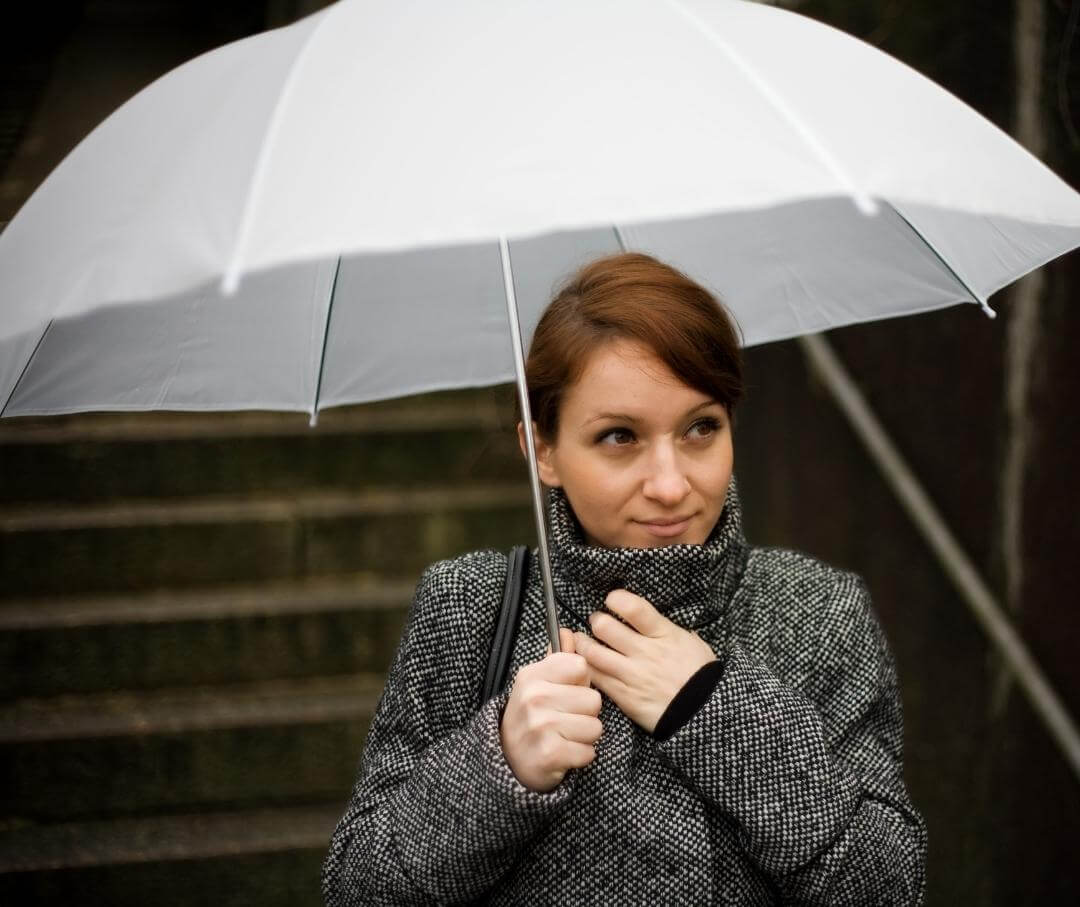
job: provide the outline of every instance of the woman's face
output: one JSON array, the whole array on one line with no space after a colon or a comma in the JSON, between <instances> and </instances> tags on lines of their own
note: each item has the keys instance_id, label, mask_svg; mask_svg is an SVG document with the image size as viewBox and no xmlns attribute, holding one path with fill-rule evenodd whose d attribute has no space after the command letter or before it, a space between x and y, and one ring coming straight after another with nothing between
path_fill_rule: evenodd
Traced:
<instances>
[{"instance_id":1,"label":"woman's face","mask_svg":"<svg viewBox=\"0 0 1080 907\"><path fill-rule=\"evenodd\" d=\"M540 478L545 484L563 488L590 544L612 547L649 547L704 542L720 517L733 467L733 449L730 422L725 406L681 382L653 352L637 342L619 339L601 345L591 356L579 380L564 395L559 414L558 436L551 445L536 437Z\"/></svg>"}]
</instances>

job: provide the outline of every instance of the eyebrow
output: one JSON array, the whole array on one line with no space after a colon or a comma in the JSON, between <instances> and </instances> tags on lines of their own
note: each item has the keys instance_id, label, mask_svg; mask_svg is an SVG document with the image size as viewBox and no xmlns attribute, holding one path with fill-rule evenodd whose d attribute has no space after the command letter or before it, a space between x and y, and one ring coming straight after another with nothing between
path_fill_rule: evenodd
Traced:
<instances>
[{"instance_id":1,"label":"eyebrow","mask_svg":"<svg viewBox=\"0 0 1080 907\"><path fill-rule=\"evenodd\" d=\"M641 420L629 414L612 412L603 412L587 420L584 424L588 425L597 421L606 420L625 422L635 424ZM714 405L722 406L719 401L713 400L709 400L693 407L684 414L685 418L701 410Z\"/></svg>"}]
</instances>

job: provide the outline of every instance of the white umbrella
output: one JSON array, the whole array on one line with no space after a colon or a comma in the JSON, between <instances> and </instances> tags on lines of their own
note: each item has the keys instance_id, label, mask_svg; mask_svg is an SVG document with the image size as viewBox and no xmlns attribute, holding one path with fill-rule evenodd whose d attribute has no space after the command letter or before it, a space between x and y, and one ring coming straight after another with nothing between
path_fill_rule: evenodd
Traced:
<instances>
[{"instance_id":1,"label":"white umbrella","mask_svg":"<svg viewBox=\"0 0 1080 907\"><path fill-rule=\"evenodd\" d=\"M748 344L965 302L978 304L1021 275L1080 243L1080 197L1001 131L936 85L876 49L797 14L738 0L395 0L345 0L294 25L219 48L167 74L115 112L54 171L0 236L0 406L5 416L91 409L317 409L435 388L486 384L510 379L521 343L507 344L505 304L516 318L515 287L526 326L535 319L556 278L592 254L628 246L655 254L716 290L736 314Z\"/></svg>"}]
</instances>

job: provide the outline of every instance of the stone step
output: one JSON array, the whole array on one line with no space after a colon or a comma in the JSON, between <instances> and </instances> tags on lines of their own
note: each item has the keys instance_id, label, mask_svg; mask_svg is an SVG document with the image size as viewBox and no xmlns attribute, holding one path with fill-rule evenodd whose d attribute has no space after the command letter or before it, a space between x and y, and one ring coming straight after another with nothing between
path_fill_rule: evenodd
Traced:
<instances>
[{"instance_id":1,"label":"stone step","mask_svg":"<svg viewBox=\"0 0 1080 907\"><path fill-rule=\"evenodd\" d=\"M485 398L438 395L327 412L313 429L302 414L258 413L222 414L106 414L45 420L6 420L0 426L0 506L40 502L91 503L130 498L171 498L225 494L232 495L311 489L354 489L378 486L523 479L526 473L513 428L512 410L495 404L489 389Z\"/></svg>"},{"instance_id":2,"label":"stone step","mask_svg":"<svg viewBox=\"0 0 1080 907\"><path fill-rule=\"evenodd\" d=\"M0 708L0 773L7 780L3 822L10 828L25 824L221 809L265 808L315 802L344 802L353 782L369 720L382 692L383 676L362 674L215 687L18 700Z\"/></svg>"},{"instance_id":3,"label":"stone step","mask_svg":"<svg viewBox=\"0 0 1080 907\"><path fill-rule=\"evenodd\" d=\"M13 828L0 831L0 904L70 903L88 907L136 907L202 904L274 906L322 905L318 878L330 834L344 810L344 801L326 804L233 812L173 815Z\"/></svg>"},{"instance_id":4,"label":"stone step","mask_svg":"<svg viewBox=\"0 0 1080 907\"><path fill-rule=\"evenodd\" d=\"M325 674L382 673L389 667L414 591L416 578L388 578L362 573L327 579L219 587L185 593L175 591L123 596L87 596L0 602L0 662L8 667L0 676L0 700L74 693L206 685Z\"/></svg>"},{"instance_id":5,"label":"stone step","mask_svg":"<svg viewBox=\"0 0 1080 907\"><path fill-rule=\"evenodd\" d=\"M349 434L377 427L406 430L424 419L436 420L441 428L449 424L489 428L510 427L516 391L513 384L434 392L323 410L313 427L307 413L264 410L230 411L109 411L33 416L8 417L0 421L0 445L23 442L65 444L98 441L133 441L182 440L201 437L244 437L306 435L314 433Z\"/></svg>"},{"instance_id":6,"label":"stone step","mask_svg":"<svg viewBox=\"0 0 1080 907\"><path fill-rule=\"evenodd\" d=\"M428 562L468 550L532 542L534 531L527 482L367 490L346 493L306 492L287 495L193 498L173 502L131 501L84 507L8 507L0 517L0 573L5 579L0 599L107 593L251 581L289 579L376 569L389 574L416 575Z\"/></svg>"}]
</instances>

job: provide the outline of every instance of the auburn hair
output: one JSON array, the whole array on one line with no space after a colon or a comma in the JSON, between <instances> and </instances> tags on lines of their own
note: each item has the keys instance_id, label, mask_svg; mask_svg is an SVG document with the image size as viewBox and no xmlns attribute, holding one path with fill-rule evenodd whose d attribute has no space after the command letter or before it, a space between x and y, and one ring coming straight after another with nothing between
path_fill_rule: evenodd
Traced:
<instances>
[{"instance_id":1,"label":"auburn hair","mask_svg":"<svg viewBox=\"0 0 1080 907\"><path fill-rule=\"evenodd\" d=\"M541 316L532 338L525 368L532 417L543 440L553 443L558 435L559 411L564 394L580 377L592 353L606 343L619 339L637 341L649 349L684 383L721 403L731 417L744 391L739 335L736 323L718 299L706 289L676 269L648 255L629 251L590 261L563 284Z\"/></svg>"}]
</instances>

